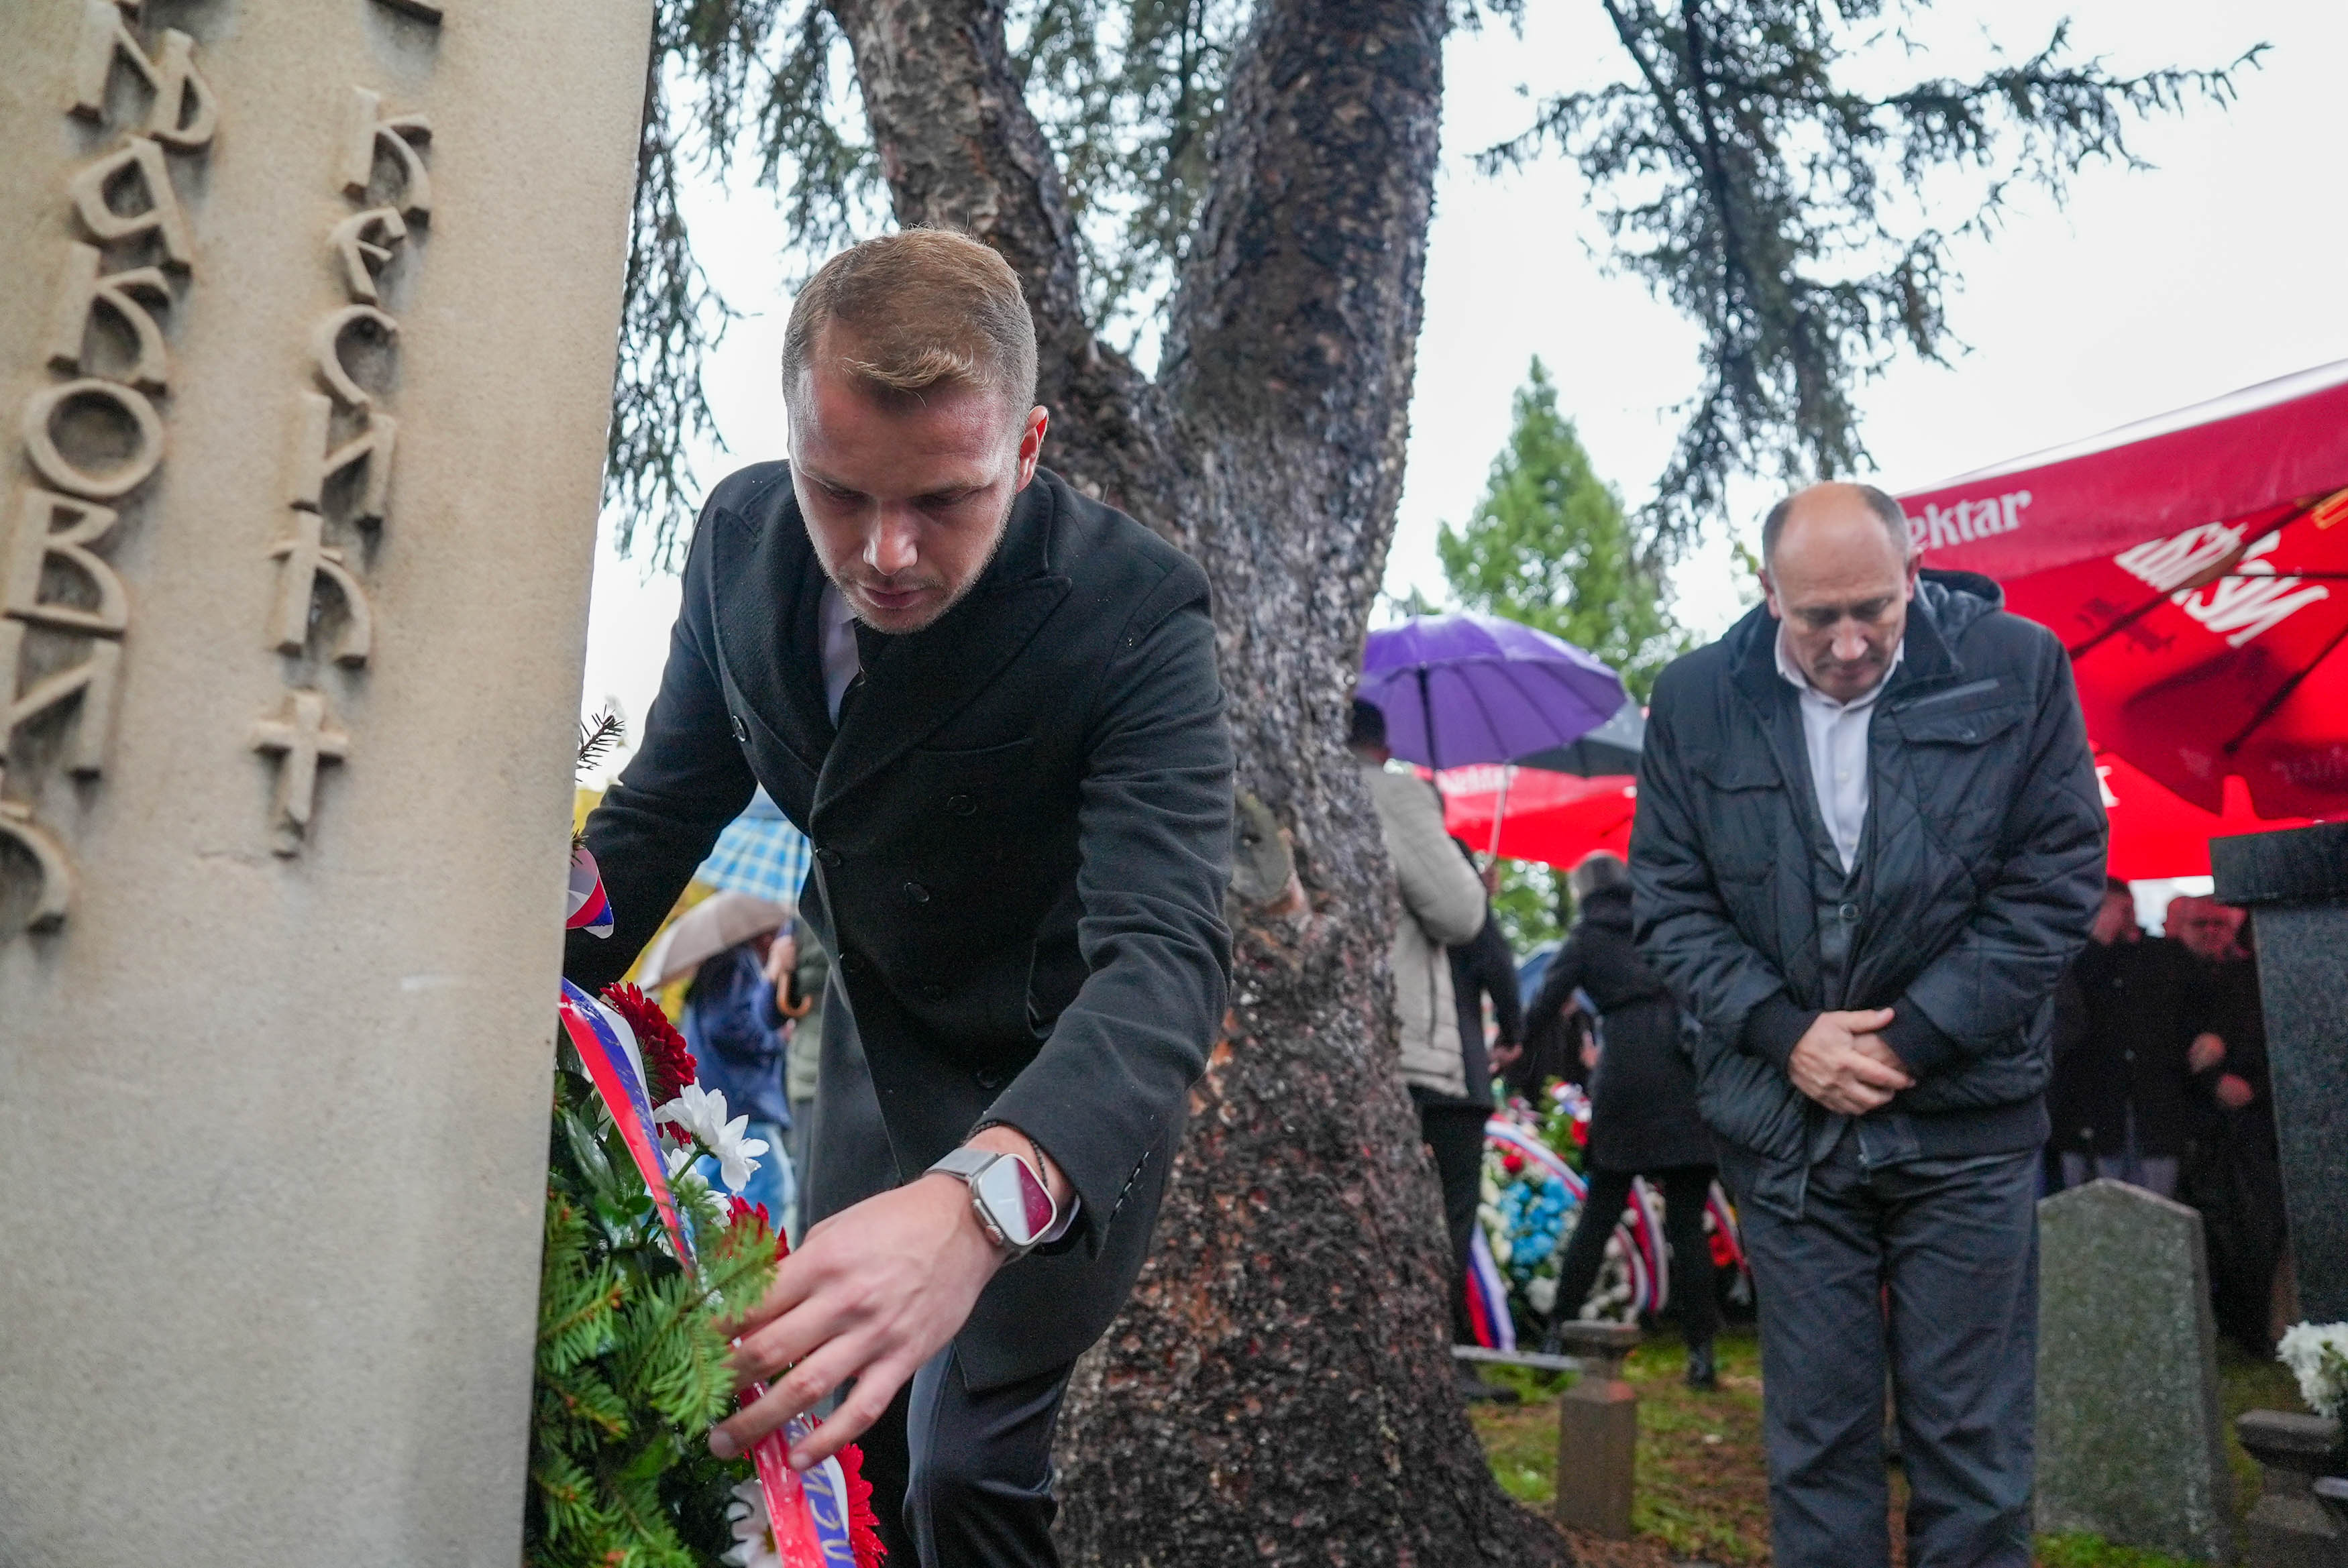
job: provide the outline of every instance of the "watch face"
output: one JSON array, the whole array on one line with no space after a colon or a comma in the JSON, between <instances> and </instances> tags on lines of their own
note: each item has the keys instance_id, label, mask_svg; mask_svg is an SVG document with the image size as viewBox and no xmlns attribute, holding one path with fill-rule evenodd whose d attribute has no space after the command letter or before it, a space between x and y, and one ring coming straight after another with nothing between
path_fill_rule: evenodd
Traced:
<instances>
[{"instance_id":1,"label":"watch face","mask_svg":"<svg viewBox=\"0 0 2348 1568\"><path fill-rule=\"evenodd\" d=\"M1006 1155L994 1161L973 1182L973 1191L1010 1245L1023 1249L1034 1245L1054 1223L1055 1210L1049 1194L1023 1160Z\"/></svg>"}]
</instances>

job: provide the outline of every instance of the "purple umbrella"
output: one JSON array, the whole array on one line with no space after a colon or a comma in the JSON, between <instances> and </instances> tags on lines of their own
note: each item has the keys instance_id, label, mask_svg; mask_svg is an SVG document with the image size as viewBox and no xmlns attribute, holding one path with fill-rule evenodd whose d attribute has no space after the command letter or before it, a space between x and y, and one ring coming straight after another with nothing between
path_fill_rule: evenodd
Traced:
<instances>
[{"instance_id":1,"label":"purple umbrella","mask_svg":"<svg viewBox=\"0 0 2348 1568\"><path fill-rule=\"evenodd\" d=\"M1477 763L1503 763L1571 743L1604 723L1622 708L1628 697L1620 677L1595 657L1550 635L1506 619L1473 614L1416 617L1368 636L1358 694L1384 711L1393 753L1438 771Z\"/></svg>"}]
</instances>

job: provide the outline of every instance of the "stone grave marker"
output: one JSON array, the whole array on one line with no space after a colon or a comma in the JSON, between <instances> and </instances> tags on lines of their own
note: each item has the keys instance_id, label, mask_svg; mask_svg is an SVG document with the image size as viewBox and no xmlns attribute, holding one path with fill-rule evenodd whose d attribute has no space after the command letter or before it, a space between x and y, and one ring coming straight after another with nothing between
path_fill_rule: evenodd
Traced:
<instances>
[{"instance_id":1,"label":"stone grave marker","mask_svg":"<svg viewBox=\"0 0 2348 1568\"><path fill-rule=\"evenodd\" d=\"M2214 1327L2200 1216L2189 1208L2117 1181L2099 1180L2042 1201L2036 1438L2036 1528L2044 1533L2090 1532L2119 1543L2214 1563L2229 1558L2230 1491L2216 1377Z\"/></svg>"},{"instance_id":2,"label":"stone grave marker","mask_svg":"<svg viewBox=\"0 0 2348 1568\"><path fill-rule=\"evenodd\" d=\"M2212 840L2216 897L2251 909L2269 1049L2276 1123L2295 1277L2303 1318L2319 1323L2348 1320L2348 1204L2343 1198L2348 1170L2348 822Z\"/></svg>"},{"instance_id":3,"label":"stone grave marker","mask_svg":"<svg viewBox=\"0 0 2348 1568\"><path fill-rule=\"evenodd\" d=\"M9 0L0 77L0 1557L15 1568L275 1568L327 1563L511 1566L519 1553L574 723L649 32L650 0Z\"/></svg>"}]
</instances>

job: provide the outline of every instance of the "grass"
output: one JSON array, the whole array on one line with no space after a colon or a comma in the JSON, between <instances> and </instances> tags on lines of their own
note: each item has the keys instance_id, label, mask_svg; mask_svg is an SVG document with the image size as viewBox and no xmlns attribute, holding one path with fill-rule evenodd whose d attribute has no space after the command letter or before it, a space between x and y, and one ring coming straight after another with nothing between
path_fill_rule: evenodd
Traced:
<instances>
[{"instance_id":1,"label":"grass","mask_svg":"<svg viewBox=\"0 0 2348 1568\"><path fill-rule=\"evenodd\" d=\"M1630 1548L1587 1553L1594 1561L1635 1564L1695 1562L1728 1568L1766 1568L1770 1560L1757 1340L1750 1326L1726 1330L1715 1346L1721 1388L1708 1394L1690 1390L1682 1380L1684 1356L1676 1337L1659 1335L1632 1354L1625 1373L1641 1396L1633 1525L1639 1540ZM1572 1378L1499 1367L1485 1367L1486 1380L1517 1389L1525 1402L1513 1408L1479 1403L1472 1411L1495 1477L1511 1495L1545 1512L1553 1502L1558 1424L1556 1399ZM2256 1501L2258 1467L2233 1440L2233 1418L2250 1408L2301 1409L2292 1376L2277 1363L2254 1360L2221 1345L2219 1368L2227 1444L2234 1478L2237 1518ZM2037 1553L2042 1568L2187 1568L2181 1560L2081 1536L2041 1537ZM1904 1486L1896 1471L1892 1479L1894 1516L1904 1504Z\"/></svg>"}]
</instances>

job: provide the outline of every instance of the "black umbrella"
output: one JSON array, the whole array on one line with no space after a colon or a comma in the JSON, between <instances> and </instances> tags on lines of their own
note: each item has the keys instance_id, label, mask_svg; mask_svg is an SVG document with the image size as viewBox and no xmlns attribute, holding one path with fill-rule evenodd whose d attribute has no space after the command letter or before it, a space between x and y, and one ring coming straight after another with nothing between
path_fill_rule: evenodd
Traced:
<instances>
[{"instance_id":1,"label":"black umbrella","mask_svg":"<svg viewBox=\"0 0 2348 1568\"><path fill-rule=\"evenodd\" d=\"M1608 720L1571 743L1514 759L1521 766L1587 777L1635 774L1643 744L1645 717L1637 699L1629 699Z\"/></svg>"}]
</instances>

